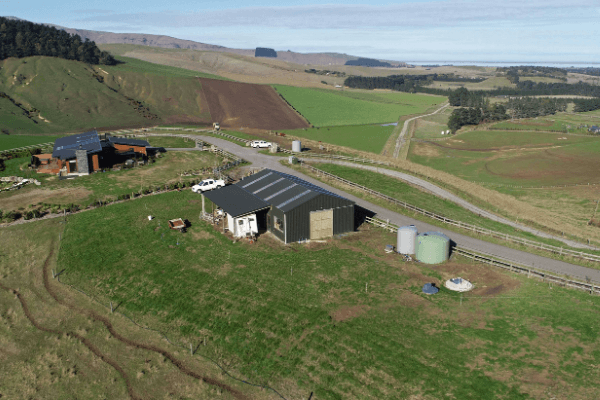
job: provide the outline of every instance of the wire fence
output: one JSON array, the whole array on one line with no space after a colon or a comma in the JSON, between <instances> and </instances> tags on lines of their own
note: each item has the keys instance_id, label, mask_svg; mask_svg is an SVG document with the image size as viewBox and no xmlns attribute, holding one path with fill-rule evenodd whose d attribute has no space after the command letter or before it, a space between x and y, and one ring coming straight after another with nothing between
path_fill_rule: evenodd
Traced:
<instances>
[{"instance_id":1,"label":"wire fence","mask_svg":"<svg viewBox=\"0 0 600 400\"><path fill-rule=\"evenodd\" d=\"M476 250L463 246L455 246L451 251L476 261L482 262L513 272L527 275L529 277L533 277L541 279L546 282L555 283L565 287L569 287L588 292L592 294L600 294L600 282L595 282L586 276L586 282L566 277L555 275L543 270L530 267L491 254ZM366 222L390 231L391 232L397 232L399 226L376 218L366 217Z\"/></svg>"},{"instance_id":2,"label":"wire fence","mask_svg":"<svg viewBox=\"0 0 600 400\"><path fill-rule=\"evenodd\" d=\"M303 164L303 167L308 169L320 176L328 178L344 184L373 196L380 198L419 214L443 223L470 231L474 233L488 236L512 242L533 248L546 251L563 256L570 256L593 262L600 262L600 256L596 255L555 246L523 238L505 233L498 232L493 230L455 220L439 214L426 210L363 186L330 173L326 172L307 164Z\"/></svg>"}]
</instances>

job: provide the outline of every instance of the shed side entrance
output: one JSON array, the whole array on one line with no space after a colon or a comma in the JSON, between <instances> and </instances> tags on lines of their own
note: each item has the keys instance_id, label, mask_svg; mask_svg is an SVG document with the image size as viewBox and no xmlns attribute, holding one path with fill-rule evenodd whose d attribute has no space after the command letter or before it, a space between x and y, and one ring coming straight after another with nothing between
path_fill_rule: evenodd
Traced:
<instances>
[{"instance_id":1,"label":"shed side entrance","mask_svg":"<svg viewBox=\"0 0 600 400\"><path fill-rule=\"evenodd\" d=\"M333 209L327 209L329 210L315 211L310 212L310 239L313 240L325 238L333 236Z\"/></svg>"}]
</instances>

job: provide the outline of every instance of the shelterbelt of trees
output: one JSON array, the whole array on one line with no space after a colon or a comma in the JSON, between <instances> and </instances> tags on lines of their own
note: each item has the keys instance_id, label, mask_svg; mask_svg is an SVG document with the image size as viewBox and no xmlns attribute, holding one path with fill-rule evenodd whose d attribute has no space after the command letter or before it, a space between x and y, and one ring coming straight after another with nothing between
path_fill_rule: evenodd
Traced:
<instances>
[{"instance_id":1,"label":"shelterbelt of trees","mask_svg":"<svg viewBox=\"0 0 600 400\"><path fill-rule=\"evenodd\" d=\"M413 92L422 87L430 84L434 81L457 82L481 82L485 79L479 78L473 79L469 78L459 77L451 73L447 74L436 74L414 75L394 75L383 77L374 77L350 76L344 81L344 85L352 88L367 89L388 89L407 92Z\"/></svg>"},{"instance_id":2,"label":"shelterbelt of trees","mask_svg":"<svg viewBox=\"0 0 600 400\"><path fill-rule=\"evenodd\" d=\"M459 107L453 111L448 122L448 127L453 133L465 125L477 125L481 123L504 120L512 117L517 118L530 118L554 114L559 111L565 111L568 103L573 101L572 99L554 98L519 97L510 99L506 105L498 104L491 106L488 99L483 92L470 92L465 88L460 88L449 93L449 105Z\"/></svg>"},{"instance_id":3,"label":"shelterbelt of trees","mask_svg":"<svg viewBox=\"0 0 600 400\"><path fill-rule=\"evenodd\" d=\"M18 20L10 20L6 18L0 17L0 60L11 57L20 58L34 56L49 56L85 62L91 64L113 65L117 63L113 56L108 53L99 49L93 41L83 40L77 35L72 35L64 31L49 26Z\"/></svg>"},{"instance_id":4,"label":"shelterbelt of trees","mask_svg":"<svg viewBox=\"0 0 600 400\"><path fill-rule=\"evenodd\" d=\"M529 70L523 72L515 68L506 70L506 77L514 83L516 87L507 87L484 91L477 91L487 96L497 96L501 95L516 96L537 96L568 95L600 97L600 86L582 82L571 84L564 82L535 82L527 80L527 76L550 76L563 79L559 75L562 70L558 69L542 72L535 74ZM419 92L437 95L448 96L453 89L439 89L428 87L433 81L469 82L480 82L484 79L461 78L452 74L433 74L431 75L395 75L384 77L374 77L350 76L344 81L344 85L352 88L369 89L388 89L407 92Z\"/></svg>"}]
</instances>

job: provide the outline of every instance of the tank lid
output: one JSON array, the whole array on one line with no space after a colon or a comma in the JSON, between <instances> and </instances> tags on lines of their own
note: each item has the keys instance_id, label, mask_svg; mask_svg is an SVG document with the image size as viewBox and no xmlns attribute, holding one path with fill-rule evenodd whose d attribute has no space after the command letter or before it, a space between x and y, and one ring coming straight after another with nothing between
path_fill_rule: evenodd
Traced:
<instances>
[{"instance_id":1,"label":"tank lid","mask_svg":"<svg viewBox=\"0 0 600 400\"><path fill-rule=\"evenodd\" d=\"M409 225L407 226L403 226L397 229L400 231L413 231L417 232L417 228L413 225Z\"/></svg>"},{"instance_id":2,"label":"tank lid","mask_svg":"<svg viewBox=\"0 0 600 400\"><path fill-rule=\"evenodd\" d=\"M426 232L419 234L419 237L424 236L429 236L438 237L446 240L450 240L450 238L444 234L440 232L434 231L429 231L427 232Z\"/></svg>"}]
</instances>

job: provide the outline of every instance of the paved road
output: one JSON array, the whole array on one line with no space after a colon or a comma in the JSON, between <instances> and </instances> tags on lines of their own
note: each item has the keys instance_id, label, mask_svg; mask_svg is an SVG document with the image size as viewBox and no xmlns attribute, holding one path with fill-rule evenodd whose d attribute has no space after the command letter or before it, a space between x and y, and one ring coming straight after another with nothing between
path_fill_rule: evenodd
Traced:
<instances>
[{"instance_id":1,"label":"paved road","mask_svg":"<svg viewBox=\"0 0 600 400\"><path fill-rule=\"evenodd\" d=\"M349 199L361 206L375 213L377 217L384 220L389 219L391 223L401 226L414 224L420 232L437 231L444 233L459 245L477 250L503 258L520 264L561 274L566 274L583 280L587 276L600 283L600 271L551 259L480 240L431 225L394 212L332 187L294 170L279 163L281 157L265 155L249 147L242 147L236 144L222 139L198 135L198 138L215 145L250 162L256 167L268 168L297 176L305 180ZM388 243L381 243L382 247Z\"/></svg>"},{"instance_id":2,"label":"paved road","mask_svg":"<svg viewBox=\"0 0 600 400\"><path fill-rule=\"evenodd\" d=\"M398 158L400 150L405 142L404 136L405 136L408 130L409 123L414 120L432 115L436 114L445 109L450 104L444 104L444 105L432 113L425 115L420 115L409 119L405 121L402 130L397 139L395 149L393 155L394 158Z\"/></svg>"},{"instance_id":3,"label":"paved road","mask_svg":"<svg viewBox=\"0 0 600 400\"><path fill-rule=\"evenodd\" d=\"M470 203L448 191L437 186L425 180L406 174L397 171L361 164L357 164L345 161L308 158L305 158L304 161L319 163L330 163L348 166L373 171L405 181L427 190L437 196L451 201L474 213L494 221L499 222L536 235L540 237L557 240L562 242L571 247L597 250L596 247L543 232L496 215L473 205Z\"/></svg>"}]
</instances>

